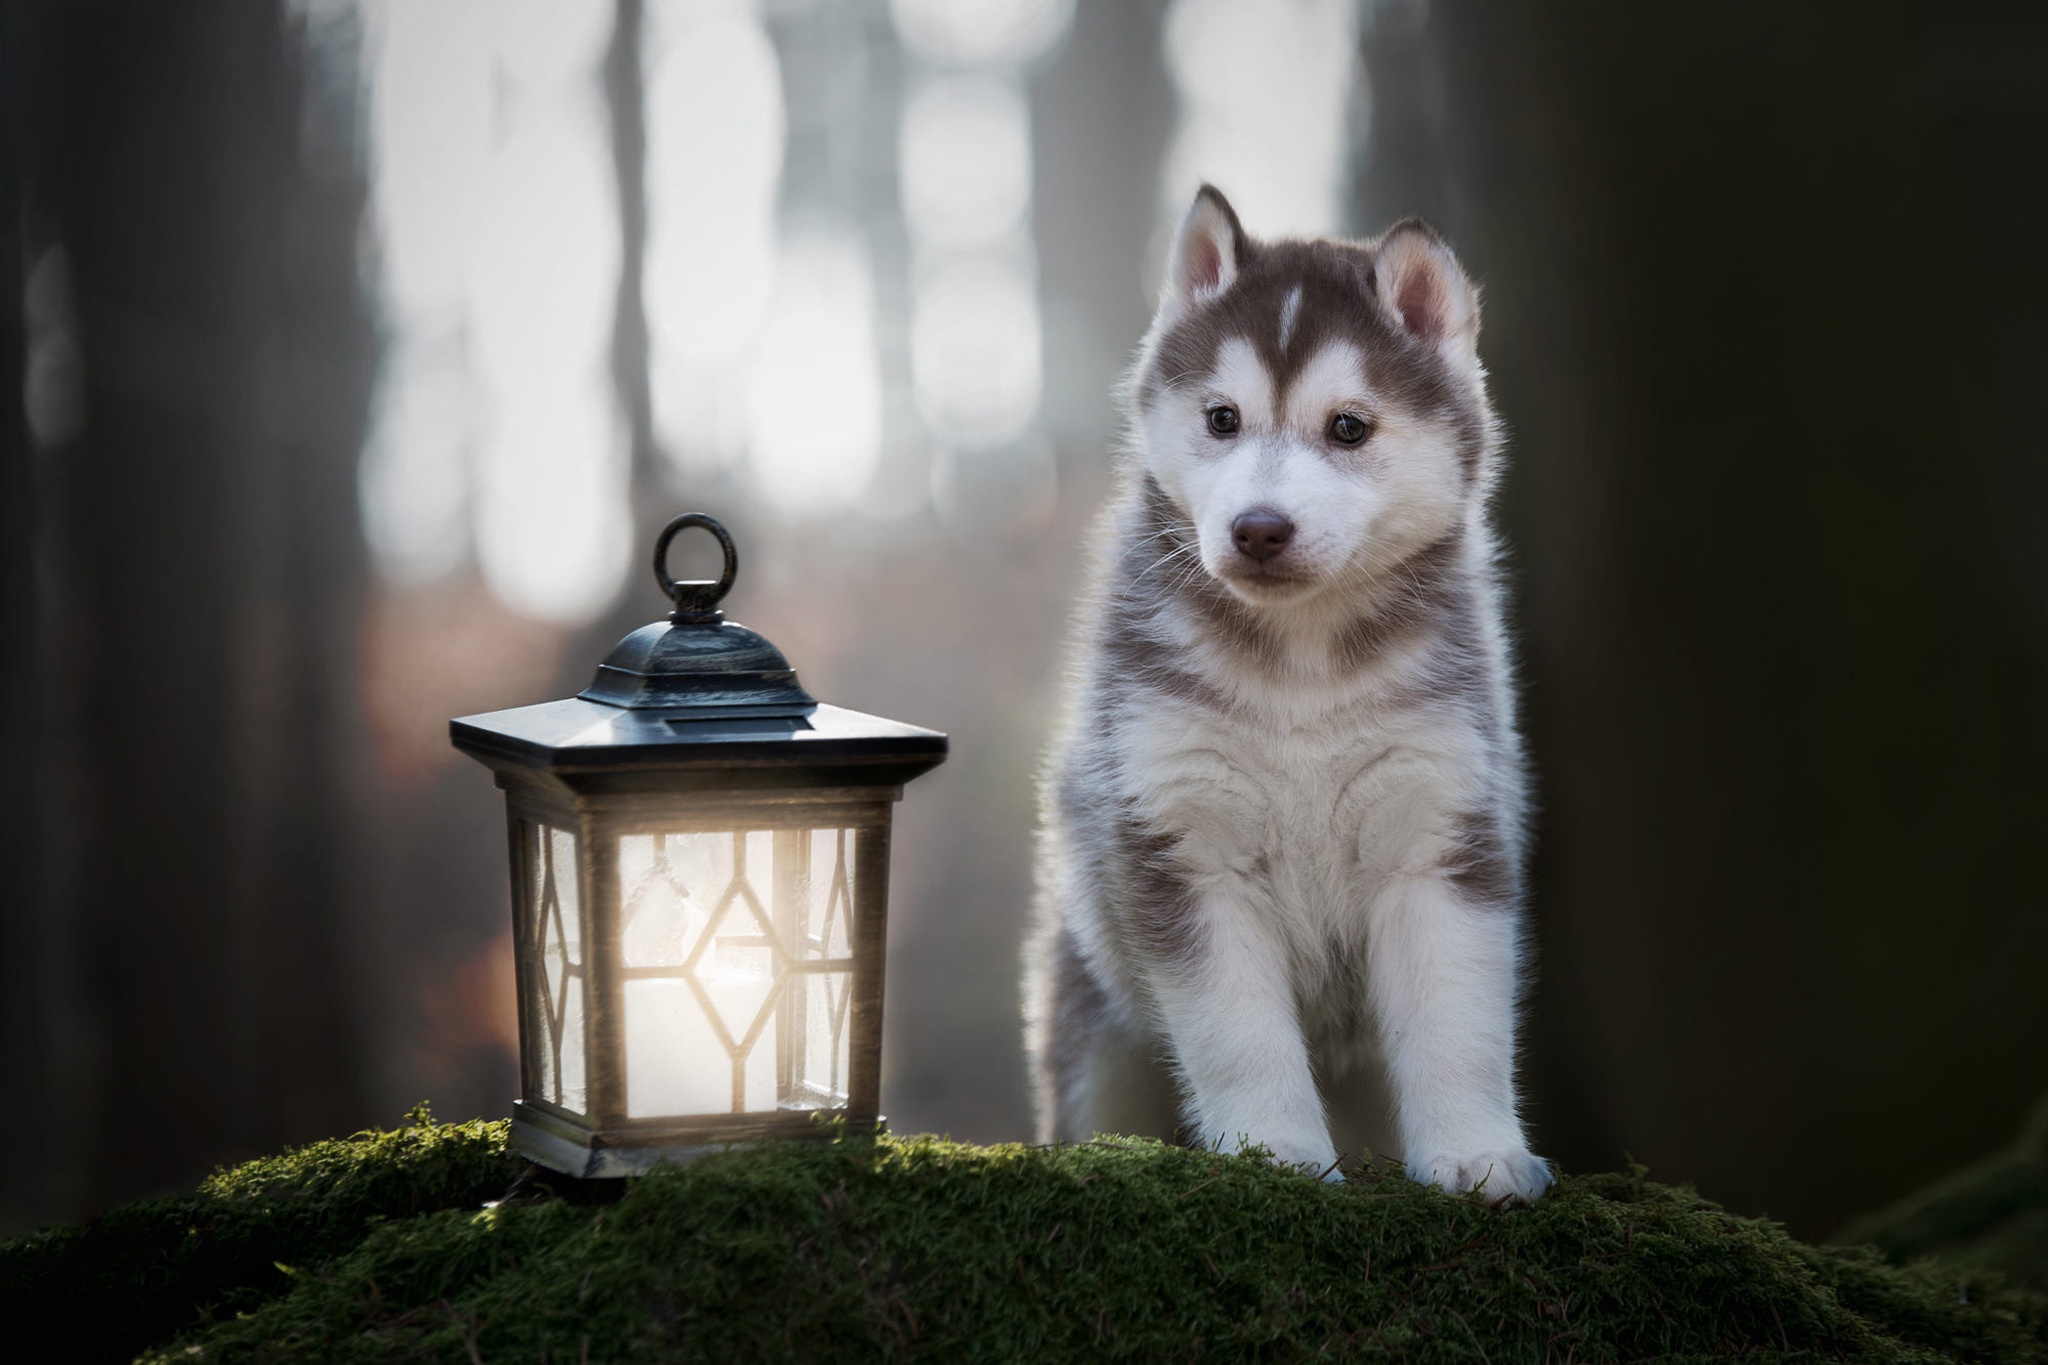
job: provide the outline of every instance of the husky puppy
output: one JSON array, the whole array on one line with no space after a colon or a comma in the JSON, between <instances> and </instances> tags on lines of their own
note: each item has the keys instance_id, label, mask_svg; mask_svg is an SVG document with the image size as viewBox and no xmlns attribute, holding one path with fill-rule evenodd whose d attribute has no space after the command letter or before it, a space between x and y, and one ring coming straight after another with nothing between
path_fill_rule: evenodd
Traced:
<instances>
[{"instance_id":1,"label":"husky puppy","mask_svg":"<svg viewBox=\"0 0 2048 1365\"><path fill-rule=\"evenodd\" d=\"M1514 1085L1526 792L1488 508L1500 443L1477 352L1477 295L1446 245L1417 219L1371 242L1252 240L1217 190L1203 186L1177 234L1159 309L1121 392L1129 433L1113 501L1094 531L1092 585L1079 614L1068 718L1044 779L1037 921L1026 973L1028 1034L1042 1141L1084 1139L1097 1130L1189 1135L1225 1147L1261 1143L1279 1160L1324 1172L1367 1151L1401 1157L1416 1180L1535 1201L1553 1176L1527 1146Z\"/></svg>"}]
</instances>

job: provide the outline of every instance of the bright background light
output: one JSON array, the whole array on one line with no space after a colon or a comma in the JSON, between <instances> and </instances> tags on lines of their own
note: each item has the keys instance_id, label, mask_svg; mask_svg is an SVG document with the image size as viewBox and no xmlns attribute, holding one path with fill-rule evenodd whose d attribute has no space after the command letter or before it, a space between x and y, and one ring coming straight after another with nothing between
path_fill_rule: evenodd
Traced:
<instances>
[{"instance_id":1,"label":"bright background light","mask_svg":"<svg viewBox=\"0 0 2048 1365\"><path fill-rule=\"evenodd\" d=\"M478 189L493 150L493 57L489 0L450 0L439 4L397 4L371 9L374 78L371 83L373 186L371 205L383 302L407 325L460 320L470 289L464 263L487 220Z\"/></svg>"},{"instance_id":2,"label":"bright background light","mask_svg":"<svg viewBox=\"0 0 2048 1365\"><path fill-rule=\"evenodd\" d=\"M1034 279L1026 270L999 257L979 256L937 267L917 285L912 324L913 358L918 408L928 426L949 445L969 449L991 448L1013 440L1025 431L1039 405L1041 384L1041 337Z\"/></svg>"},{"instance_id":3,"label":"bright background light","mask_svg":"<svg viewBox=\"0 0 2048 1365\"><path fill-rule=\"evenodd\" d=\"M646 177L648 208L645 302L653 339L652 370L657 380L679 368L727 365L745 353L758 334L774 288L777 193L787 135L780 66L772 44L757 17L744 6L705 18L706 6L666 2L650 11ZM671 392L657 382L658 419L678 439L686 439L692 408L665 403Z\"/></svg>"},{"instance_id":4,"label":"bright background light","mask_svg":"<svg viewBox=\"0 0 2048 1365\"><path fill-rule=\"evenodd\" d=\"M900 169L905 217L915 239L925 247L961 247L1002 240L1021 228L1031 200L1031 151L1029 111L1015 82L984 75L938 77L917 86L902 116L900 147Z\"/></svg>"},{"instance_id":5,"label":"bright background light","mask_svg":"<svg viewBox=\"0 0 2048 1365\"><path fill-rule=\"evenodd\" d=\"M1027 63L1045 53L1064 33L1072 20L1073 0L891 0L891 13L906 45L922 58L940 64Z\"/></svg>"},{"instance_id":6,"label":"bright background light","mask_svg":"<svg viewBox=\"0 0 2048 1365\"><path fill-rule=\"evenodd\" d=\"M1181 104L1181 121L1166 161L1161 194L1176 221L1203 179L1222 188L1255 234L1300 235L1342 231L1352 129L1346 117L1356 48L1357 8L1353 0L1173 0L1165 24L1164 56Z\"/></svg>"},{"instance_id":7,"label":"bright background light","mask_svg":"<svg viewBox=\"0 0 2048 1365\"><path fill-rule=\"evenodd\" d=\"M412 587L431 582L461 569L470 552L473 419L470 374L459 336L445 330L437 335L419 329L394 339L376 399L371 434L357 470L365 536L373 562L387 580Z\"/></svg>"},{"instance_id":8,"label":"bright background light","mask_svg":"<svg viewBox=\"0 0 2048 1365\"><path fill-rule=\"evenodd\" d=\"M614 6L599 0L442 0L375 6L372 122L374 237L383 304L392 338L360 478L366 537L378 569L394 583L421 583L456 571L473 553L494 595L519 613L572 624L587 620L611 601L626 569L626 477L607 359L621 252L608 126L596 77L611 30Z\"/></svg>"},{"instance_id":9,"label":"bright background light","mask_svg":"<svg viewBox=\"0 0 2048 1365\"><path fill-rule=\"evenodd\" d=\"M881 379L874 337L873 287L861 240L844 227L807 229L784 242L774 306L746 380L747 418L752 472L761 492L786 511L811 512L838 508L856 499L875 470L881 440Z\"/></svg>"}]
</instances>

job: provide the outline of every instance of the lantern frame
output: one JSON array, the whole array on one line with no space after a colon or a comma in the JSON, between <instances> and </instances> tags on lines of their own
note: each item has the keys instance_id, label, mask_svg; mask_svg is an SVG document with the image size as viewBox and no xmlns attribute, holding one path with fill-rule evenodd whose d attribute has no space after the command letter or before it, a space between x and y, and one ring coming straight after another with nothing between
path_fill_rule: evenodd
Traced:
<instances>
[{"instance_id":1,"label":"lantern frame","mask_svg":"<svg viewBox=\"0 0 2048 1365\"><path fill-rule=\"evenodd\" d=\"M669 619L626 637L579 697L451 721L451 742L492 769L506 798L522 1062L511 1144L542 1165L583 1178L627 1175L737 1141L813 1137L878 1130L888 879L893 808L906 782L943 762L948 742L940 733L819 703L803 692L778 650L713 609L736 574L737 555L723 527L698 513L672 520L656 545L655 574L677 606ZM676 980L700 1008L733 1064L733 1110L636 1115L629 1087L629 981ZM632 909L620 870L626 839L650 835L659 861L671 836L731 835L734 876L680 964L630 965L625 940ZM786 1051L775 1058L776 1109L745 1109L746 1072L771 1014L777 1049L802 1048L811 1035L784 1022L810 977L845 972L844 1102L811 1104L793 1090L796 1065ZM709 996L697 965L726 942L769 953L774 977L743 1049ZM583 1108L570 1106L561 1059L566 1011L548 991L548 889L554 890L563 1003L573 974L580 981ZM726 552L726 573L717 583L678 583L665 573L666 547L689 525L714 531ZM841 838L825 903L824 956L807 956L813 878L795 872L821 834ZM765 831L771 859L765 898L746 871L747 841ZM574 907L565 909L554 831L573 836ZM844 882L845 960L828 955L838 889ZM738 897L759 933L717 936ZM580 963L569 953L568 915ZM554 1049L550 1073L540 1049Z\"/></svg>"}]
</instances>

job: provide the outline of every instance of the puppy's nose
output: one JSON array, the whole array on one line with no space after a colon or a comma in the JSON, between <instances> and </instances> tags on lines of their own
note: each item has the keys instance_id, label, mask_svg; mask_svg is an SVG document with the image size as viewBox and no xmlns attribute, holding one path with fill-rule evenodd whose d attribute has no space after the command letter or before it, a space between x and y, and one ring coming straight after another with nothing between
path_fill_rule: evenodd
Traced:
<instances>
[{"instance_id":1,"label":"puppy's nose","mask_svg":"<svg viewBox=\"0 0 2048 1365\"><path fill-rule=\"evenodd\" d=\"M1255 509L1239 515L1233 523L1234 542L1238 551L1258 561L1266 561L1278 555L1290 541L1295 529L1294 523L1284 515L1270 509Z\"/></svg>"}]
</instances>

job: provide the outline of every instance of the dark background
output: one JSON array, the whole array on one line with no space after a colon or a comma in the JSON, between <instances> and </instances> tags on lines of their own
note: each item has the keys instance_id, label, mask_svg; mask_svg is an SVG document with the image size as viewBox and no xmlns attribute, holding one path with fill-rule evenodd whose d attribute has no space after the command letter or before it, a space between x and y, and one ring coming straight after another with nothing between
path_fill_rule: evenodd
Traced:
<instances>
[{"instance_id":1,"label":"dark background","mask_svg":"<svg viewBox=\"0 0 2048 1365\"><path fill-rule=\"evenodd\" d=\"M1535 905L1542 962L1527 1034L1527 1086L1538 1147L1578 1170L1635 1160L1815 1236L2003 1142L2048 1079L2048 920L2040 847L2048 816L2048 481L2038 410L2047 391L2047 23L2027 4L1385 4L1362 25L1354 219L1362 231L1420 211L1447 232L1486 291L1483 349L1514 446L1501 512L1513 548L1528 725L1541 785ZM357 478L384 335L359 246L368 193L356 29L328 13L248 0L16 0L0 12L0 360L1 477L0 1022L11 1116L0 1142L0 1224L11 1231L188 1185L215 1163L396 1118L423 1096L445 1117L507 1112L513 1087L501 815L485 775L440 750L447 716L563 694L658 603L639 578L604 617L574 630L519 619L469 572L401 593L376 580L357 525ZM1028 875L1032 767L1050 721L1075 545L1104 485L1101 440L1060 436L1058 502L1036 517L964 529L934 516L796 523L752 504L730 474L678 481L656 457L636 282L637 0L622 0L606 66L625 253L612 363L631 438L638 538L684 504L718 512L755 551L734 601L827 699L950 730L955 756L900 811L885 1105L897 1125L988 1141L1028 1136L1013 981ZM1107 425L1106 391L1139 332L1175 95L1160 62L1161 6L1081 1L1070 35L1032 74L1036 240L1043 292L1083 322L1048 332L1047 401ZM887 26L883 5L769 7L792 71L827 22Z\"/></svg>"}]
</instances>

